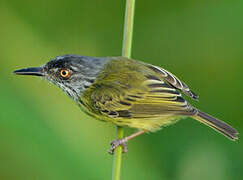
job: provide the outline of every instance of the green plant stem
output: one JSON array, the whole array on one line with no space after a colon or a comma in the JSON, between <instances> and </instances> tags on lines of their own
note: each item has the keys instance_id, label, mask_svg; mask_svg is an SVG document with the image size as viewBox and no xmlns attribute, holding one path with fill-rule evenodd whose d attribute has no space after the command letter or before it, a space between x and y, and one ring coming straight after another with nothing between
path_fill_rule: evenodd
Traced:
<instances>
[{"instance_id":1,"label":"green plant stem","mask_svg":"<svg viewBox=\"0 0 243 180\"><path fill-rule=\"evenodd\" d=\"M132 43L133 28L134 16L135 4L135 0L126 0L126 5L125 20L124 24L123 41L122 52L122 56L130 58L131 57ZM114 150L113 160L112 179L115 180L120 180L121 165L122 157L122 148L123 147L119 146ZM122 139L124 134L123 129L122 127L117 126L116 129L116 139Z\"/></svg>"},{"instance_id":2,"label":"green plant stem","mask_svg":"<svg viewBox=\"0 0 243 180\"><path fill-rule=\"evenodd\" d=\"M112 180L119 180L120 178L121 165L122 157L122 147L120 146L116 148L113 155L113 163L112 176ZM123 138L123 133L124 135L123 128L118 126L116 128L116 138L119 139Z\"/></svg>"},{"instance_id":3,"label":"green plant stem","mask_svg":"<svg viewBox=\"0 0 243 180\"><path fill-rule=\"evenodd\" d=\"M131 57L132 47L132 42L133 30L134 16L135 4L135 0L127 0L126 3L126 10L125 17L124 28L123 39L122 56L130 58Z\"/></svg>"}]
</instances>

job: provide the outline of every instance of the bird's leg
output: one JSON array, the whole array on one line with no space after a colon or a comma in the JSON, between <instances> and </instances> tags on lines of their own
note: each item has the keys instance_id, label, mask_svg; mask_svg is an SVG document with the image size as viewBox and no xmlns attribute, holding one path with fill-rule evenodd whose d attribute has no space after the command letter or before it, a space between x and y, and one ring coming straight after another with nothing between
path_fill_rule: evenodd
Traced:
<instances>
[{"instance_id":1,"label":"bird's leg","mask_svg":"<svg viewBox=\"0 0 243 180\"><path fill-rule=\"evenodd\" d=\"M127 142L132 139L146 132L142 130L140 131L139 131L130 135L130 136L125 137L125 138L113 140L110 144L111 146L109 150L108 151L109 154L113 154L115 149L120 145L122 146L122 150L124 154L125 153L129 150L127 150L126 142Z\"/></svg>"}]
</instances>

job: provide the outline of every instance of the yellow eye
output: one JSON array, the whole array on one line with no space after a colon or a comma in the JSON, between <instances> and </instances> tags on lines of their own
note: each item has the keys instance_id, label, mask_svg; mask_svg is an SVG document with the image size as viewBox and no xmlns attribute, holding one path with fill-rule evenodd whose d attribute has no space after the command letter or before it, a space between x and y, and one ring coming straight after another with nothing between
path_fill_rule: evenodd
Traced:
<instances>
[{"instance_id":1,"label":"yellow eye","mask_svg":"<svg viewBox=\"0 0 243 180\"><path fill-rule=\"evenodd\" d=\"M64 69L63 69L61 70L60 71L60 75L64 78L66 78L70 76L70 72L68 70Z\"/></svg>"}]
</instances>

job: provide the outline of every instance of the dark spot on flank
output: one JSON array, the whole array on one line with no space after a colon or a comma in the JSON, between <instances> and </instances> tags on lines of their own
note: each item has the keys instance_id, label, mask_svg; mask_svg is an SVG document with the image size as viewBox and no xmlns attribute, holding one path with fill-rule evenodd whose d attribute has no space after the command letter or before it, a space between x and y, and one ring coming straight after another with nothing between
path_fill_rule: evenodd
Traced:
<instances>
[{"instance_id":1,"label":"dark spot on flank","mask_svg":"<svg viewBox=\"0 0 243 180\"><path fill-rule=\"evenodd\" d=\"M123 105L130 106L131 104L123 101L119 101L119 103Z\"/></svg>"},{"instance_id":2,"label":"dark spot on flank","mask_svg":"<svg viewBox=\"0 0 243 180\"><path fill-rule=\"evenodd\" d=\"M146 75L145 77L149 80L156 80L161 81L158 77L151 75Z\"/></svg>"},{"instance_id":3,"label":"dark spot on flank","mask_svg":"<svg viewBox=\"0 0 243 180\"><path fill-rule=\"evenodd\" d=\"M121 111L117 111L119 115L117 116L122 117L128 117L126 118L131 117L131 115L129 111L127 110L119 110Z\"/></svg>"}]
</instances>

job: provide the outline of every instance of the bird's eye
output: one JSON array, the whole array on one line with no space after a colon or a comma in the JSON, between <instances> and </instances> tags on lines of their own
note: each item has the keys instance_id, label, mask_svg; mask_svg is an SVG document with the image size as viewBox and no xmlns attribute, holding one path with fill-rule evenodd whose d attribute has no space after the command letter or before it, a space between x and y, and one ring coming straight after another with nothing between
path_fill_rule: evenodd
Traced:
<instances>
[{"instance_id":1,"label":"bird's eye","mask_svg":"<svg viewBox=\"0 0 243 180\"><path fill-rule=\"evenodd\" d=\"M61 77L66 78L70 76L70 72L69 71L65 69L61 69L60 72Z\"/></svg>"}]
</instances>

